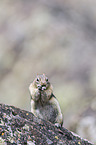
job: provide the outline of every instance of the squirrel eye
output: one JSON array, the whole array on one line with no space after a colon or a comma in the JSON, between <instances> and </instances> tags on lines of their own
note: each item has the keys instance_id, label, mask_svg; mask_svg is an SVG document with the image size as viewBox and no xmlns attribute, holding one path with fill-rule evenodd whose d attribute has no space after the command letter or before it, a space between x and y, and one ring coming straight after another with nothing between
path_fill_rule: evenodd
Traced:
<instances>
[{"instance_id":1,"label":"squirrel eye","mask_svg":"<svg viewBox=\"0 0 96 145\"><path fill-rule=\"evenodd\" d=\"M39 78L37 78L37 81L39 81Z\"/></svg>"}]
</instances>

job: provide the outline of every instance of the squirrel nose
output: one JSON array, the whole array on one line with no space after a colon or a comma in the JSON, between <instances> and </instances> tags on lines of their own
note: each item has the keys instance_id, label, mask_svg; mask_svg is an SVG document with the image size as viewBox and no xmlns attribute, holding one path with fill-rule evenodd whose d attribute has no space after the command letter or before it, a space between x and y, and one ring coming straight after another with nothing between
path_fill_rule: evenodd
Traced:
<instances>
[{"instance_id":1,"label":"squirrel nose","mask_svg":"<svg viewBox=\"0 0 96 145\"><path fill-rule=\"evenodd\" d=\"M46 85L44 83L42 86L42 90L46 90Z\"/></svg>"},{"instance_id":2,"label":"squirrel nose","mask_svg":"<svg viewBox=\"0 0 96 145\"><path fill-rule=\"evenodd\" d=\"M43 84L43 85L38 86L38 89L41 90L45 90L46 89L46 85Z\"/></svg>"}]
</instances>

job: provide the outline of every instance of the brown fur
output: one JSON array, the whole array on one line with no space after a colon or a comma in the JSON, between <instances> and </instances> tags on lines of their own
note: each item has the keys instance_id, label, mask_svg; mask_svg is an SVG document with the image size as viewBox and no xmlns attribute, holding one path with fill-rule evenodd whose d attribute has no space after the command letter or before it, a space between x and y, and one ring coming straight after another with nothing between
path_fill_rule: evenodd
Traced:
<instances>
[{"instance_id":1,"label":"brown fur","mask_svg":"<svg viewBox=\"0 0 96 145\"><path fill-rule=\"evenodd\" d=\"M53 123L57 126L61 126L63 122L63 120L61 110L59 104L57 100L53 94L53 88L49 81L48 82L48 78L45 75L45 74L41 75L37 75L37 76L34 81L30 84L29 89L31 96L31 112L38 117L49 121Z\"/></svg>"}]
</instances>

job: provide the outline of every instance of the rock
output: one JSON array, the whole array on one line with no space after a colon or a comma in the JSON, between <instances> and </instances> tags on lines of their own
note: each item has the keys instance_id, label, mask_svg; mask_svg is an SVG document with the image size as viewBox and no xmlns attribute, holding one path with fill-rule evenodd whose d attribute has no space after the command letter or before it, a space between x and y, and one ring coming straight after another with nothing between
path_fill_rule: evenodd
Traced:
<instances>
[{"instance_id":1,"label":"rock","mask_svg":"<svg viewBox=\"0 0 96 145\"><path fill-rule=\"evenodd\" d=\"M30 112L23 110L20 109L13 106L9 106L4 104L0 104L0 143L10 144L19 145L19 144L30 145L56 145L74 145L93 145L90 142L81 138L77 135L74 135L73 133L62 127L63 128L58 128L53 124L44 120L40 119L36 117Z\"/></svg>"}]
</instances>

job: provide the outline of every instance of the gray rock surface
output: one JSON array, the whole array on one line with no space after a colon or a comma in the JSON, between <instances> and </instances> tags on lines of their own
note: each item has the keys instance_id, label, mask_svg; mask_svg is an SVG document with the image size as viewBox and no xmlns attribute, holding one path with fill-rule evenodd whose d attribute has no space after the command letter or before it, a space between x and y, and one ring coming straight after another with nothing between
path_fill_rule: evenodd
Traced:
<instances>
[{"instance_id":1,"label":"gray rock surface","mask_svg":"<svg viewBox=\"0 0 96 145\"><path fill-rule=\"evenodd\" d=\"M3 105L5 104L0 104L0 143L5 143L5 145L12 144L17 145L21 144L28 145L56 145L54 144L63 145L92 145L91 143L77 136L72 134L71 132L64 128L58 128L49 122L36 118L33 114L27 111L22 110L13 106Z\"/></svg>"}]
</instances>

